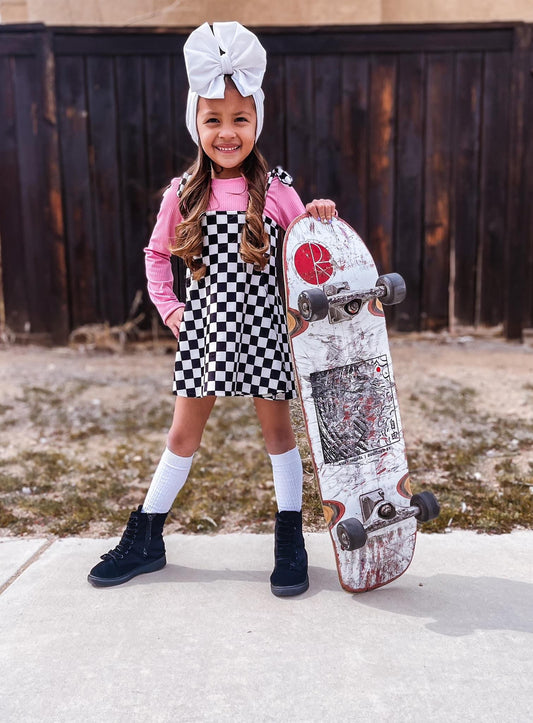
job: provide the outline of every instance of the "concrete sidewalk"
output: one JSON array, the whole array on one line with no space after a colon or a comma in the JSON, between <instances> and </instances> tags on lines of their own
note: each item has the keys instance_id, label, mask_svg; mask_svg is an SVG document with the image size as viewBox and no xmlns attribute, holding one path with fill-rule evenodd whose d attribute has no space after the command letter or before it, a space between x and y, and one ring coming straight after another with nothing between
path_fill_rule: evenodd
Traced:
<instances>
[{"instance_id":1,"label":"concrete sidewalk","mask_svg":"<svg viewBox=\"0 0 533 723\"><path fill-rule=\"evenodd\" d=\"M0 539L0 720L6 723L26 721L76 723L98 721L117 723L184 721L481 721L531 721L533 714L533 531L493 537L457 531L447 535L420 535L413 564L402 578L379 590L359 595L344 593L338 584L328 535L307 534L311 587L305 595L287 600L271 596L268 581L273 559L271 535L167 536L167 568L115 588L95 589L86 582L87 572L111 545L106 540L80 539L44 540Z\"/></svg>"}]
</instances>

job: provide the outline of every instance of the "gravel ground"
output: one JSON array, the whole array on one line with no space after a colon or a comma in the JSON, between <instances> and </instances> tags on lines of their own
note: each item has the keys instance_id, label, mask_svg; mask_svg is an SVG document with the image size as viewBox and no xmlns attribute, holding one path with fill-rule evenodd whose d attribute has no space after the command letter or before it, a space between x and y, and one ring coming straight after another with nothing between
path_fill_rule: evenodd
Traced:
<instances>
[{"instance_id":1,"label":"gravel ground","mask_svg":"<svg viewBox=\"0 0 533 723\"><path fill-rule=\"evenodd\" d=\"M119 533L129 513L142 499L162 450L172 413L173 399L170 390L173 361L172 346L164 342L157 345L137 345L123 353L110 352L105 343L80 345L75 348L49 348L4 345L0 350L0 536L76 535L98 537ZM430 532L462 527L495 533L533 526L533 349L495 337L432 335L393 335L391 346L414 492L430 488L438 494L443 511L439 519L423 527ZM250 399L220 399L215 406L188 483L174 504L167 531L205 532L272 531L275 502L270 467ZM305 469L305 519L307 530L323 529L321 508L314 484L311 462L298 402L293 404L293 416Z\"/></svg>"}]
</instances>

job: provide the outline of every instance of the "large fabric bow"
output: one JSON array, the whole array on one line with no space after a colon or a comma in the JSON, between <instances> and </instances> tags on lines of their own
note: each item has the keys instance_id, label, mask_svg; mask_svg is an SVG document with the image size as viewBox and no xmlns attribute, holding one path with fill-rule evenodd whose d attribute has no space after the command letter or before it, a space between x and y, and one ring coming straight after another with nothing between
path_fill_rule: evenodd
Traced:
<instances>
[{"instance_id":1,"label":"large fabric bow","mask_svg":"<svg viewBox=\"0 0 533 723\"><path fill-rule=\"evenodd\" d=\"M185 63L190 86L187 104L186 125L195 143L199 143L196 120L198 97L211 98L223 98L225 90L224 75L230 75L237 89L244 97L252 96L255 102L257 118L256 140L262 130L264 114L264 96L261 85L266 66L266 52L255 35L237 22L214 22L212 30L207 22L191 33L184 46Z\"/></svg>"}]
</instances>

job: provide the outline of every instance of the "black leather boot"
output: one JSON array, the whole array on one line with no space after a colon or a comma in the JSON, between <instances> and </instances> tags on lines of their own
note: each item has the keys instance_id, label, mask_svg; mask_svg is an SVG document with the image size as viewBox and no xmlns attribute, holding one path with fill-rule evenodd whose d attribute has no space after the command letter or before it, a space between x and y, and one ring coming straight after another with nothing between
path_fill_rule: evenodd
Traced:
<instances>
[{"instance_id":1,"label":"black leather boot","mask_svg":"<svg viewBox=\"0 0 533 723\"><path fill-rule=\"evenodd\" d=\"M277 596L291 596L300 594L306 591L309 586L307 567L307 558L302 531L302 512L283 511L276 513L275 540L275 567L270 579L272 593Z\"/></svg>"},{"instance_id":2,"label":"black leather boot","mask_svg":"<svg viewBox=\"0 0 533 723\"><path fill-rule=\"evenodd\" d=\"M92 568L88 576L88 581L93 585L98 587L118 585L127 581L139 574L157 571L166 565L165 547L162 535L163 526L168 513L143 513L141 504L137 510L131 513L126 528L118 545L113 549L101 556L102 561Z\"/></svg>"}]
</instances>

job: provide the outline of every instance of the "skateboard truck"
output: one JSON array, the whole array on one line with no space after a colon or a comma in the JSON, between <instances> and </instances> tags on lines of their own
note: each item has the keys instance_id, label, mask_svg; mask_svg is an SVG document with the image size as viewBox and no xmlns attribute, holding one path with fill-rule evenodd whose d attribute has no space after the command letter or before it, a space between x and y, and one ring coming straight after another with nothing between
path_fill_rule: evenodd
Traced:
<instances>
[{"instance_id":1,"label":"skateboard truck","mask_svg":"<svg viewBox=\"0 0 533 723\"><path fill-rule=\"evenodd\" d=\"M360 501L363 519L364 524L368 521L377 507L377 515L384 520L393 520L398 515L396 508L392 503L384 501L384 490L378 489L360 496Z\"/></svg>"},{"instance_id":2,"label":"skateboard truck","mask_svg":"<svg viewBox=\"0 0 533 723\"><path fill-rule=\"evenodd\" d=\"M306 289L299 294L298 301L299 312L304 320L310 322L323 319L328 315L330 323L338 323L350 319L359 313L367 301L378 297L386 306L401 303L406 295L406 286L403 278L397 272L378 277L375 286L365 290L351 290L347 282L324 285L323 289L317 288Z\"/></svg>"},{"instance_id":3,"label":"skateboard truck","mask_svg":"<svg viewBox=\"0 0 533 723\"><path fill-rule=\"evenodd\" d=\"M375 508L379 503L384 501L384 494L383 490L379 489L360 496L360 502L364 524L370 519Z\"/></svg>"},{"instance_id":4,"label":"skateboard truck","mask_svg":"<svg viewBox=\"0 0 533 723\"><path fill-rule=\"evenodd\" d=\"M412 496L408 507L396 508L392 503L384 501L384 494L382 490L375 490L360 497L363 520L366 524L377 507L377 516L371 524L366 525L357 518L347 518L337 524L337 535L342 549L348 551L359 549L365 546L369 534L383 528L415 516L419 522L426 522L436 518L440 512L440 506L434 494L427 491Z\"/></svg>"}]
</instances>

